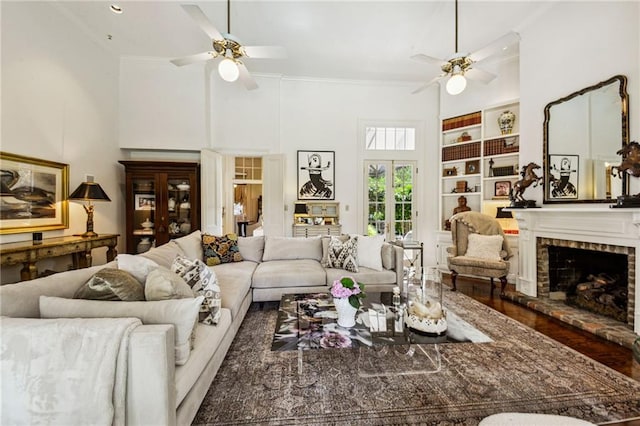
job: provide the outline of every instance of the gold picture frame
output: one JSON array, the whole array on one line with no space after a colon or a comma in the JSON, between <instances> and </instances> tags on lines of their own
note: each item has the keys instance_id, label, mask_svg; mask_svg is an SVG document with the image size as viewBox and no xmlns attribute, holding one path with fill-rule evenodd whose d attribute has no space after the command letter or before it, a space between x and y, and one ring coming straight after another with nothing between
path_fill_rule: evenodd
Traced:
<instances>
[{"instance_id":1,"label":"gold picture frame","mask_svg":"<svg viewBox=\"0 0 640 426\"><path fill-rule=\"evenodd\" d=\"M68 199L69 177L69 165L5 152L0 152L1 189L0 194L0 234L8 234L46 231L60 229L67 229L69 225Z\"/></svg>"}]
</instances>

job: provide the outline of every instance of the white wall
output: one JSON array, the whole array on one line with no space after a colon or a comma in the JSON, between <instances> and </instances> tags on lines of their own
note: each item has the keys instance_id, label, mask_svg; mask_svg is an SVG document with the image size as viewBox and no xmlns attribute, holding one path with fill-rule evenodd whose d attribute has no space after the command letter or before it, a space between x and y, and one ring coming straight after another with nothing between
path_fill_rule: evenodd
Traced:
<instances>
[{"instance_id":1,"label":"white wall","mask_svg":"<svg viewBox=\"0 0 640 426\"><path fill-rule=\"evenodd\" d=\"M118 60L99 44L94 42L76 27L54 2L2 2L2 101L2 151L70 164L69 191L73 191L85 178L86 174L94 175L113 202L96 204L94 220L97 233L124 233L124 208L121 181L122 170L118 163L117 123ZM70 202L70 229L45 232L44 238L85 232L86 214L80 203ZM2 268L2 283L19 281L19 267ZM69 258L53 262L40 262L39 269L52 268L62 271L71 263ZM0 235L0 243L32 239L31 233ZM94 253L94 264L106 263L105 249L96 249Z\"/></svg>"},{"instance_id":2,"label":"white wall","mask_svg":"<svg viewBox=\"0 0 640 426\"><path fill-rule=\"evenodd\" d=\"M630 140L637 140L640 136L640 97L640 2L565 2L554 4L542 15L521 31L520 55L521 141L521 163L532 161L542 165L542 151L544 112L546 104L585 87L590 86L618 74L626 75L628 79L628 91L630 99ZM533 189L526 197L542 202L542 189ZM632 192L640 191L640 179L632 179Z\"/></svg>"}]
</instances>

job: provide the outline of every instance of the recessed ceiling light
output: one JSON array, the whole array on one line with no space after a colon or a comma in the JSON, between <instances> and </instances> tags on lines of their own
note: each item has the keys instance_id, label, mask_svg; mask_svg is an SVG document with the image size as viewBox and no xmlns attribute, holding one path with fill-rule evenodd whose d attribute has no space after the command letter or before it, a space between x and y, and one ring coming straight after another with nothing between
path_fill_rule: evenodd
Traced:
<instances>
[{"instance_id":1,"label":"recessed ceiling light","mask_svg":"<svg viewBox=\"0 0 640 426\"><path fill-rule=\"evenodd\" d=\"M110 6L110 10L114 13L118 14L122 14L123 12L122 8L116 4L111 4Z\"/></svg>"}]
</instances>

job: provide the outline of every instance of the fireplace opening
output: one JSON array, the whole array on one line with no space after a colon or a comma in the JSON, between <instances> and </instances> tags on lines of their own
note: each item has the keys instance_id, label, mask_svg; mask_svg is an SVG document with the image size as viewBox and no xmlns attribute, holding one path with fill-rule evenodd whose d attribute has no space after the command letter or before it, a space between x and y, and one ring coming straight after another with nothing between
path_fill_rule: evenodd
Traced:
<instances>
[{"instance_id":1,"label":"fireplace opening","mask_svg":"<svg viewBox=\"0 0 640 426\"><path fill-rule=\"evenodd\" d=\"M559 246L548 246L549 297L558 300L564 300L566 304L616 319L622 322L627 323L628 283L628 256L623 254L590 250Z\"/></svg>"}]
</instances>

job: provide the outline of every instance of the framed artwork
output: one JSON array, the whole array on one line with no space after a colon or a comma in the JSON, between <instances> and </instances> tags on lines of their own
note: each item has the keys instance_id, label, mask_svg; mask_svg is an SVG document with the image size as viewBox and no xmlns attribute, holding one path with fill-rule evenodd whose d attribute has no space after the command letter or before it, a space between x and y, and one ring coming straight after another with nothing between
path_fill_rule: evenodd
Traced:
<instances>
[{"instance_id":1,"label":"framed artwork","mask_svg":"<svg viewBox=\"0 0 640 426\"><path fill-rule=\"evenodd\" d=\"M456 176L457 174L457 169L456 167L452 167L450 168L443 168L443 176Z\"/></svg>"},{"instance_id":2,"label":"framed artwork","mask_svg":"<svg viewBox=\"0 0 640 426\"><path fill-rule=\"evenodd\" d=\"M155 194L135 194L134 205L136 210L155 210Z\"/></svg>"},{"instance_id":3,"label":"framed artwork","mask_svg":"<svg viewBox=\"0 0 640 426\"><path fill-rule=\"evenodd\" d=\"M494 197L501 198L508 198L511 188L511 181L496 181L494 185L495 186L494 193Z\"/></svg>"},{"instance_id":4,"label":"framed artwork","mask_svg":"<svg viewBox=\"0 0 640 426\"><path fill-rule=\"evenodd\" d=\"M470 161L466 161L465 164L465 174L478 174L480 171L480 161L478 160L474 160Z\"/></svg>"},{"instance_id":5,"label":"framed artwork","mask_svg":"<svg viewBox=\"0 0 640 426\"><path fill-rule=\"evenodd\" d=\"M60 229L65 229L69 227L68 203L69 166L66 164L8 153L0 152L1 189L0 228L0 234L22 233Z\"/></svg>"},{"instance_id":6,"label":"framed artwork","mask_svg":"<svg viewBox=\"0 0 640 426\"><path fill-rule=\"evenodd\" d=\"M335 151L297 151L297 174L298 200L335 200L335 189L334 185L335 175Z\"/></svg>"},{"instance_id":7,"label":"framed artwork","mask_svg":"<svg viewBox=\"0 0 640 426\"><path fill-rule=\"evenodd\" d=\"M549 155L549 169L547 172L549 175L547 190L548 199L578 199L578 193L579 159L579 155Z\"/></svg>"}]
</instances>

